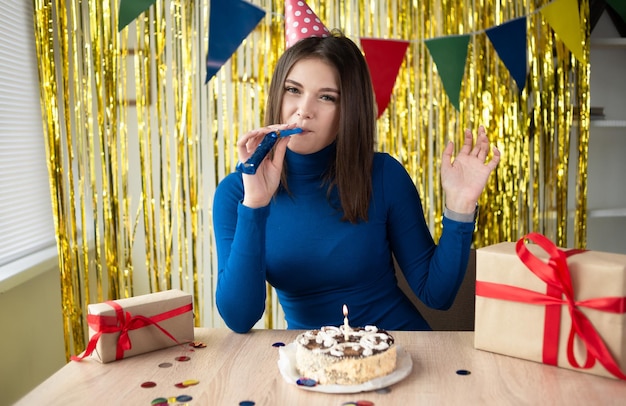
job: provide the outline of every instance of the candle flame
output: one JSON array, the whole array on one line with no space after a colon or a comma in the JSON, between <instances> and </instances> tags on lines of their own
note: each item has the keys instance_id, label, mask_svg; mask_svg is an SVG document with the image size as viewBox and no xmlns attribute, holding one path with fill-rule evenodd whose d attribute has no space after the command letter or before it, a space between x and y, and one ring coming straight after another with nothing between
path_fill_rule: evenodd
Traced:
<instances>
[{"instance_id":1,"label":"candle flame","mask_svg":"<svg viewBox=\"0 0 626 406\"><path fill-rule=\"evenodd\" d=\"M344 317L347 317L348 313L348 309L346 304L344 304L343 307L343 313Z\"/></svg>"}]
</instances>

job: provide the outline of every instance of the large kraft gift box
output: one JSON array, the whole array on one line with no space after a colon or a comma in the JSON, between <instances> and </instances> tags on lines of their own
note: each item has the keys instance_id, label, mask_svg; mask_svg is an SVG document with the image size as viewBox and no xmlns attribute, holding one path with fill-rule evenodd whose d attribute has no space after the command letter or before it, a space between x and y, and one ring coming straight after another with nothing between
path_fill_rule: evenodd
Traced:
<instances>
[{"instance_id":1,"label":"large kraft gift box","mask_svg":"<svg viewBox=\"0 0 626 406\"><path fill-rule=\"evenodd\" d=\"M589 251L559 249L542 234L530 233L516 243L506 242L477 249L475 348L607 377L626 379L626 259L626 255Z\"/></svg>"},{"instance_id":2,"label":"large kraft gift box","mask_svg":"<svg viewBox=\"0 0 626 406\"><path fill-rule=\"evenodd\" d=\"M193 308L191 295L176 289L123 299L88 305L89 342L86 350L80 359L92 354L94 358L105 363L180 344L191 342L194 338Z\"/></svg>"}]
</instances>

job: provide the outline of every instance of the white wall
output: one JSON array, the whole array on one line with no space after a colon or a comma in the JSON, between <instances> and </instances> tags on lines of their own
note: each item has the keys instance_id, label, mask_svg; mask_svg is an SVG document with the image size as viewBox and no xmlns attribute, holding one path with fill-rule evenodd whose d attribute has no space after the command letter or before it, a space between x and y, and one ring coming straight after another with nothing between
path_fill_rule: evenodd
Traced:
<instances>
[{"instance_id":1,"label":"white wall","mask_svg":"<svg viewBox=\"0 0 626 406\"><path fill-rule=\"evenodd\" d=\"M624 157L626 150L626 80L624 80L624 66L626 66L626 39L621 39L624 45L614 46L603 45L599 42L605 38L619 38L618 32L605 11L591 35L590 60L590 101L592 107L603 107L605 118L591 121L589 141L587 183L587 248L593 250L626 254L626 240L622 237L626 226L626 184L623 177L626 172L626 161ZM568 242L573 243L573 216L570 216L568 227ZM570 182L569 189L570 207L574 206L575 183ZM578 155L573 150L569 157L574 157Z\"/></svg>"},{"instance_id":2,"label":"white wall","mask_svg":"<svg viewBox=\"0 0 626 406\"><path fill-rule=\"evenodd\" d=\"M9 405L13 403L65 364L65 356L62 317L60 281L58 268L53 265L32 278L0 293L0 334L1 339L0 352L0 405Z\"/></svg>"}]
</instances>

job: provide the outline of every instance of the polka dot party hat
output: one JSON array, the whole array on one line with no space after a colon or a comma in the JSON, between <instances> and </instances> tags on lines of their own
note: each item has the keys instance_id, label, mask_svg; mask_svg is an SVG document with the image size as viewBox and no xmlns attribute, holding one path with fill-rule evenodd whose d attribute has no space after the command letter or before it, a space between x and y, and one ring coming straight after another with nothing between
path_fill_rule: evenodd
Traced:
<instances>
[{"instance_id":1,"label":"polka dot party hat","mask_svg":"<svg viewBox=\"0 0 626 406\"><path fill-rule=\"evenodd\" d=\"M288 48L303 38L312 37L325 37L330 35L329 31L320 20L316 14L309 7L304 0L285 0L285 26L286 48Z\"/></svg>"}]
</instances>

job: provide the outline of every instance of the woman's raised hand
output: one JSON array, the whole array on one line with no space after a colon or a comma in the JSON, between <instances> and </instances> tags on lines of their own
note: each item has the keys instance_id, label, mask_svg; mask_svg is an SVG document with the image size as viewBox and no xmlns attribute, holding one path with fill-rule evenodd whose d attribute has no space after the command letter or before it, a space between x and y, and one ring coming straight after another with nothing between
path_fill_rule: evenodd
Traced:
<instances>
[{"instance_id":1,"label":"woman's raised hand","mask_svg":"<svg viewBox=\"0 0 626 406\"><path fill-rule=\"evenodd\" d=\"M465 130L464 144L456 157L452 156L454 149L454 144L450 141L443 152L441 170L441 177L442 187L445 193L446 207L450 210L460 213L470 213L474 211L478 199L485 187L490 174L497 166L500 160L500 151L494 146L492 159L487 159L490 149L490 143L487 137L485 128L481 125L478 130L475 144L471 130Z\"/></svg>"},{"instance_id":2,"label":"woman's raised hand","mask_svg":"<svg viewBox=\"0 0 626 406\"><path fill-rule=\"evenodd\" d=\"M289 137L284 137L278 139L274 147L274 153L267 156L258 167L255 174L242 174L244 187L244 197L243 204L248 207L255 208L262 207L268 205L279 185L282 171L283 163ZM240 162L245 162L254 152L265 135L273 131L286 129L295 127L295 125L274 125L250 131L238 139L237 145Z\"/></svg>"}]
</instances>

